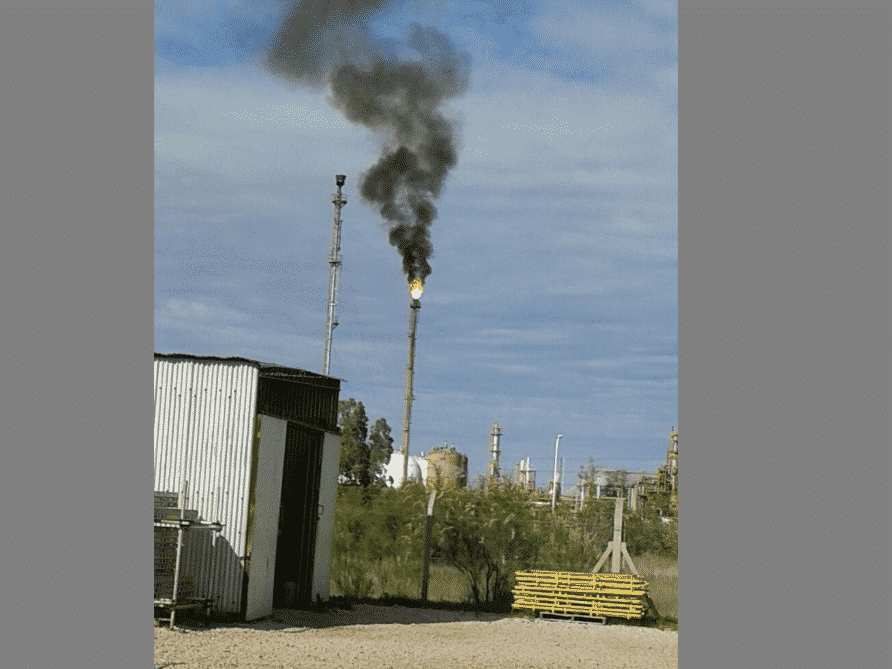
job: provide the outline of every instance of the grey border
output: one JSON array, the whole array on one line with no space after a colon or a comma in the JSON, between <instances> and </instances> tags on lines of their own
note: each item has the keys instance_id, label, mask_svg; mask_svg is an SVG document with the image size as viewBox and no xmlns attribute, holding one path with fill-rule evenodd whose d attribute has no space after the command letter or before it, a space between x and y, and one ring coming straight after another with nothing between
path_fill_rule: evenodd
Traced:
<instances>
[{"instance_id":1,"label":"grey border","mask_svg":"<svg viewBox=\"0 0 892 669\"><path fill-rule=\"evenodd\" d=\"M4 481L4 667L147 667L152 656L152 619L145 595L151 591L152 539L144 520L151 491L152 456L148 444L152 430L150 364L152 350L153 12L152 3L101 3L82 10L72 2L27 2L28 8L4 8L0 43L3 65L3 262L4 417L3 421Z\"/></svg>"},{"instance_id":2,"label":"grey border","mask_svg":"<svg viewBox=\"0 0 892 669\"><path fill-rule=\"evenodd\" d=\"M881 514L889 440L888 345L881 317L888 315L887 258L890 213L883 197L888 188L888 103L887 10L842 9L742 9L694 8L683 2L680 9L679 388L681 455L680 667L883 667L880 641L885 639L885 575L876 569L885 551L879 538L887 536Z\"/></svg>"},{"instance_id":3,"label":"grey border","mask_svg":"<svg viewBox=\"0 0 892 669\"><path fill-rule=\"evenodd\" d=\"M680 78L680 394L683 465L681 664L686 667L882 667L879 641L886 637L883 515L889 433L886 288L889 209L882 197L888 184L886 129L886 11L833 9L834 38L818 41L806 28L793 35L777 26L805 25L818 10L759 10L762 25L736 18L741 12L690 9L682 2ZM72 12L58 31L31 19L33 10L4 11L4 123L3 338L7 355L4 413L6 595L12 603L3 651L7 666L143 667L151 650L149 611L142 603L149 586L150 536L139 528L148 494L149 362L151 342L151 7L127 10ZM812 81L834 105L793 104L789 77L799 66L804 75L829 63L851 74ZM879 72L863 63L866 49L878 54ZM807 120L809 126L783 127L784 117Z\"/></svg>"}]
</instances>

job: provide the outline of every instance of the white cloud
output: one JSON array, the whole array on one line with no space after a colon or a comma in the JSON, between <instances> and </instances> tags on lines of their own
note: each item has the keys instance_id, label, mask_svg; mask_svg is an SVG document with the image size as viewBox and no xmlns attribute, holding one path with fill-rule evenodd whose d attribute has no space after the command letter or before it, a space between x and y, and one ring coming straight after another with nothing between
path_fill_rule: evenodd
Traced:
<instances>
[{"instance_id":1,"label":"white cloud","mask_svg":"<svg viewBox=\"0 0 892 669\"><path fill-rule=\"evenodd\" d=\"M641 257L655 257L667 259L677 259L677 248L671 228L667 225L667 230L660 235L648 229L641 229L635 233L623 232L614 227L612 232L601 228L593 228L584 231L574 230L557 231L552 241L557 246L580 252L602 255L629 254Z\"/></svg>"},{"instance_id":2,"label":"white cloud","mask_svg":"<svg viewBox=\"0 0 892 669\"><path fill-rule=\"evenodd\" d=\"M555 344L567 340L567 334L554 328L537 328L525 327L523 328L496 328L480 330L471 333L455 336L452 340L466 344L486 345L490 346L510 344Z\"/></svg>"},{"instance_id":3,"label":"white cloud","mask_svg":"<svg viewBox=\"0 0 892 669\"><path fill-rule=\"evenodd\" d=\"M319 105L309 106L301 106L290 104L281 104L262 107L238 109L220 112L223 117L263 127L270 127L279 129L294 128L313 131L349 128L353 127L349 122L328 109L321 109Z\"/></svg>"},{"instance_id":4,"label":"white cloud","mask_svg":"<svg viewBox=\"0 0 892 669\"><path fill-rule=\"evenodd\" d=\"M673 368L677 365L678 359L677 355L673 355L655 354L656 355L635 355L596 359L576 362L575 365L579 365L591 369L615 369L631 367L640 368L656 365L672 366Z\"/></svg>"},{"instance_id":5,"label":"white cloud","mask_svg":"<svg viewBox=\"0 0 892 669\"><path fill-rule=\"evenodd\" d=\"M664 95L610 92L586 82L560 82L541 73L515 71L490 89L477 88L454 104L465 120L459 166L452 177L453 183L469 186L483 179L497 178L509 186L554 186L567 180L594 185L643 184L666 185L665 168L654 160L675 163L675 156L666 153L666 134L676 134L675 99L672 93ZM653 166L653 174L645 174L627 168L630 160Z\"/></svg>"},{"instance_id":6,"label":"white cloud","mask_svg":"<svg viewBox=\"0 0 892 669\"><path fill-rule=\"evenodd\" d=\"M584 183L602 185L614 184L633 185L647 184L658 185L665 185L669 183L668 176L664 174L647 174L627 169L616 168L612 169L603 169L596 172L577 170L571 175L577 182Z\"/></svg>"},{"instance_id":7,"label":"white cloud","mask_svg":"<svg viewBox=\"0 0 892 669\"><path fill-rule=\"evenodd\" d=\"M665 17L677 17L678 13L678 4L677 0L633 0L634 4L637 4L650 13Z\"/></svg>"},{"instance_id":8,"label":"white cloud","mask_svg":"<svg viewBox=\"0 0 892 669\"><path fill-rule=\"evenodd\" d=\"M197 297L189 299L170 298L165 301L160 311L156 313L156 322L160 325L167 327L191 327L195 325L220 322L239 323L249 323L250 319L243 313L223 306L204 297Z\"/></svg>"},{"instance_id":9,"label":"white cloud","mask_svg":"<svg viewBox=\"0 0 892 669\"><path fill-rule=\"evenodd\" d=\"M662 88L677 92L678 86L678 65L659 69L654 72L653 76L658 85Z\"/></svg>"},{"instance_id":10,"label":"white cloud","mask_svg":"<svg viewBox=\"0 0 892 669\"><path fill-rule=\"evenodd\" d=\"M486 362L485 367L508 374L529 374L541 371L538 367L529 365L519 364L505 364L493 362Z\"/></svg>"},{"instance_id":11,"label":"white cloud","mask_svg":"<svg viewBox=\"0 0 892 669\"><path fill-rule=\"evenodd\" d=\"M546 14L530 20L528 26L532 33L543 43L552 44L565 51L572 46L582 47L588 50L646 49L650 50L666 47L677 49L677 38L673 35L658 35L643 22L625 17L617 19L606 15L599 11L596 5L581 5L573 3L546 3Z\"/></svg>"},{"instance_id":12,"label":"white cloud","mask_svg":"<svg viewBox=\"0 0 892 669\"><path fill-rule=\"evenodd\" d=\"M647 231L651 226L646 226L636 219L625 217L620 217L616 222L616 226L624 230L635 232Z\"/></svg>"},{"instance_id":13,"label":"white cloud","mask_svg":"<svg viewBox=\"0 0 892 669\"><path fill-rule=\"evenodd\" d=\"M219 0L154 0L154 34L155 38L164 37L174 37L187 41L193 41L200 38L200 32L194 27L205 21L207 16L215 11L215 6L219 4Z\"/></svg>"}]
</instances>

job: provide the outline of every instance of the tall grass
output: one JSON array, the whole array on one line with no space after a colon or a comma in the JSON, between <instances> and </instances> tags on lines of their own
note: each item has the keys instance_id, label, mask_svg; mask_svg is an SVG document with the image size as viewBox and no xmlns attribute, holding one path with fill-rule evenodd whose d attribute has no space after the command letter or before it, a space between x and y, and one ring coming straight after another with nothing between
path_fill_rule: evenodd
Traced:
<instances>
[{"instance_id":1,"label":"tall grass","mask_svg":"<svg viewBox=\"0 0 892 669\"><path fill-rule=\"evenodd\" d=\"M633 561L639 572L649 583L650 596L662 617L678 619L678 563L677 559L649 554L644 554L637 557L633 557Z\"/></svg>"},{"instance_id":2,"label":"tall grass","mask_svg":"<svg viewBox=\"0 0 892 669\"><path fill-rule=\"evenodd\" d=\"M511 593L516 569L540 569L589 572L612 536L613 504L608 500L601 504L592 504L575 514L565 510L557 513L531 508L526 491L507 486L495 486L487 491L447 490L436 502L431 539L432 560L427 595L431 604L488 605L511 608ZM330 590L332 597L355 599L419 600L421 587L421 557L423 553L426 499L425 489L411 486L404 489L373 489L368 496L358 487L339 488L333 540ZM651 597L665 623L677 625L677 534L674 526L666 528L652 509L646 513L629 515L624 526L628 548L641 575L649 581ZM477 573L476 583L468 577Z\"/></svg>"},{"instance_id":3,"label":"tall grass","mask_svg":"<svg viewBox=\"0 0 892 669\"><path fill-rule=\"evenodd\" d=\"M419 598L421 589L421 564L398 565L394 560L369 561L352 558L347 564L333 565L330 590L332 596L345 596L363 598L378 598L388 595L394 597ZM467 602L470 598L467 580L463 574L449 565L432 563L429 570L428 600L436 602Z\"/></svg>"},{"instance_id":4,"label":"tall grass","mask_svg":"<svg viewBox=\"0 0 892 669\"><path fill-rule=\"evenodd\" d=\"M419 598L421 586L421 565L398 565L389 559L376 562L354 559L349 561L350 570L334 570L331 581L331 595L337 597L380 598L386 595L414 599ZM645 553L632 559L640 574L649 582L650 595L662 617L678 619L678 559ZM468 602L470 598L467 580L463 574L449 565L433 563L430 567L428 600L432 602Z\"/></svg>"}]
</instances>

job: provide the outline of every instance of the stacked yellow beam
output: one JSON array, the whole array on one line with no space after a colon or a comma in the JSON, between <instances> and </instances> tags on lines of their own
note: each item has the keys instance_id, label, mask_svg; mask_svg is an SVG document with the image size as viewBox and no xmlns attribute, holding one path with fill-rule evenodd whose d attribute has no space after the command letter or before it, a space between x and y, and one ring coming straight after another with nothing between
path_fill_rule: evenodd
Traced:
<instances>
[{"instance_id":1,"label":"stacked yellow beam","mask_svg":"<svg viewBox=\"0 0 892 669\"><path fill-rule=\"evenodd\" d=\"M633 618L642 618L647 607L648 582L640 576L623 574L600 574L534 570L516 572L516 586L513 591L515 609L529 609L560 614Z\"/></svg>"}]
</instances>

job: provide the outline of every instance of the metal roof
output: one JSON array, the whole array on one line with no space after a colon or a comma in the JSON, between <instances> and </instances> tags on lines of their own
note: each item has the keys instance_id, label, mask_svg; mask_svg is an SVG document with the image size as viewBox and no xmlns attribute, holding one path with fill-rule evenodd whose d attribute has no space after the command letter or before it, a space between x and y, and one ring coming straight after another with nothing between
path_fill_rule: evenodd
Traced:
<instances>
[{"instance_id":1,"label":"metal roof","mask_svg":"<svg viewBox=\"0 0 892 669\"><path fill-rule=\"evenodd\" d=\"M336 387L342 379L336 377L328 376L298 368L288 367L283 365L255 360L237 356L226 357L218 356L204 356L185 353L162 353L154 352L155 358L166 359L182 359L215 362L239 362L253 365L257 367L261 378L271 378L298 381L313 381L322 382L322 385Z\"/></svg>"}]
</instances>

